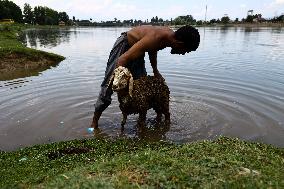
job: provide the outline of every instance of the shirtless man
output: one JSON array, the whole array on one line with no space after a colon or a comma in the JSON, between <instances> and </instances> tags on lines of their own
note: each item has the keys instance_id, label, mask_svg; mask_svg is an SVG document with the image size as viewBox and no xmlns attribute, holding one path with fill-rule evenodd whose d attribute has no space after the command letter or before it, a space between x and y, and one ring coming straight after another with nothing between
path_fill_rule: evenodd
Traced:
<instances>
[{"instance_id":1,"label":"shirtless man","mask_svg":"<svg viewBox=\"0 0 284 189\"><path fill-rule=\"evenodd\" d=\"M190 26L184 26L180 28L175 32L168 27L152 26L138 26L127 32L122 33L115 43L109 57L105 73L105 77L101 85L101 90L97 101L95 105L95 110L93 118L92 127L98 128L98 121L102 113L111 103L111 96L113 92L111 88L108 84L115 68L119 66L124 66L128 68L132 74L134 79L136 79L147 75L145 65L144 57L146 52L148 53L150 62L153 69L154 76L162 77L157 68L157 52L167 47L171 47L171 54L184 54L195 50L199 47L200 38L198 30Z\"/></svg>"}]
</instances>

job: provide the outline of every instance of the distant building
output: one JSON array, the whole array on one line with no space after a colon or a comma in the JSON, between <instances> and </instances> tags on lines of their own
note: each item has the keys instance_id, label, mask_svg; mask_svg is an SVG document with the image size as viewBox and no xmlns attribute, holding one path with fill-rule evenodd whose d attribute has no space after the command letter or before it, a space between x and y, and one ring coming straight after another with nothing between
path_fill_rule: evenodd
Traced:
<instances>
[{"instance_id":1,"label":"distant building","mask_svg":"<svg viewBox=\"0 0 284 189\"><path fill-rule=\"evenodd\" d=\"M88 20L81 20L76 23L80 26L89 26L93 24Z\"/></svg>"},{"instance_id":2,"label":"distant building","mask_svg":"<svg viewBox=\"0 0 284 189\"><path fill-rule=\"evenodd\" d=\"M65 26L65 22L64 21L60 21L59 24L59 26Z\"/></svg>"},{"instance_id":3,"label":"distant building","mask_svg":"<svg viewBox=\"0 0 284 189\"><path fill-rule=\"evenodd\" d=\"M248 10L247 15L248 16L253 16L253 10Z\"/></svg>"},{"instance_id":4,"label":"distant building","mask_svg":"<svg viewBox=\"0 0 284 189\"><path fill-rule=\"evenodd\" d=\"M14 23L14 20L12 19L1 19L0 22L0 24L10 24Z\"/></svg>"}]
</instances>

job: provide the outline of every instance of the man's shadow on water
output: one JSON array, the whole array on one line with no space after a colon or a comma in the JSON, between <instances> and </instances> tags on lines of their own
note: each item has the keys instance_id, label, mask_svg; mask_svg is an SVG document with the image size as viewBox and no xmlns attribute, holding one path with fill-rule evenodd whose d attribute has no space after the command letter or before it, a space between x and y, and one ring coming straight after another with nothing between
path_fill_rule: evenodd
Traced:
<instances>
[{"instance_id":1,"label":"man's shadow on water","mask_svg":"<svg viewBox=\"0 0 284 189\"><path fill-rule=\"evenodd\" d=\"M141 123L137 122L134 126L135 133L135 137L139 140L149 141L154 142L164 140L166 140L166 134L170 129L171 125L170 122L164 121L157 122L155 119L148 119L145 123ZM96 129L94 132L94 137L97 138L109 138L108 134L104 133L102 129ZM130 138L129 133L126 133L124 127L121 127L119 138ZM125 127L129 127L129 125L125 125Z\"/></svg>"}]
</instances>

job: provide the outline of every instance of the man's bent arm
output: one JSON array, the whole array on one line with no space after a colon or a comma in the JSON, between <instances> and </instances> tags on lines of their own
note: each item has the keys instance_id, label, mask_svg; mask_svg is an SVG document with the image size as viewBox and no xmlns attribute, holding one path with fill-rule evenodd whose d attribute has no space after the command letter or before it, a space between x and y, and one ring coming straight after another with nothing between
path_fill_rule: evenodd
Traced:
<instances>
[{"instance_id":1,"label":"man's bent arm","mask_svg":"<svg viewBox=\"0 0 284 189\"><path fill-rule=\"evenodd\" d=\"M150 51L152 52L148 52L149 56L149 58L151 65L153 69L153 72L155 76L157 75L158 77L159 73L159 72L157 68L157 51Z\"/></svg>"},{"instance_id":2,"label":"man's bent arm","mask_svg":"<svg viewBox=\"0 0 284 189\"><path fill-rule=\"evenodd\" d=\"M156 46L155 40L154 38L154 41L152 37L145 37L143 38L132 46L132 47L118 58L117 66L124 66L129 62L138 58L142 56L144 56L145 52L155 51L154 50L158 47L154 47Z\"/></svg>"}]
</instances>

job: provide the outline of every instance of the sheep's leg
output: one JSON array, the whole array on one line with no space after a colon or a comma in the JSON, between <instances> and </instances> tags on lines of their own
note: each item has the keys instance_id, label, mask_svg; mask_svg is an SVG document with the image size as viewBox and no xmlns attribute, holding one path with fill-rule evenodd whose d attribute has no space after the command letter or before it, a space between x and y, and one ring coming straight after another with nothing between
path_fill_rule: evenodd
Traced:
<instances>
[{"instance_id":1,"label":"sheep's leg","mask_svg":"<svg viewBox=\"0 0 284 189\"><path fill-rule=\"evenodd\" d=\"M165 122L166 124L170 124L170 119L169 104L169 98L168 96L164 102L163 111L162 109L164 116L165 114Z\"/></svg>"},{"instance_id":2,"label":"sheep's leg","mask_svg":"<svg viewBox=\"0 0 284 189\"><path fill-rule=\"evenodd\" d=\"M165 117L165 121L166 123L170 123L170 115L169 111L168 111L164 113Z\"/></svg>"},{"instance_id":3,"label":"sheep's leg","mask_svg":"<svg viewBox=\"0 0 284 189\"><path fill-rule=\"evenodd\" d=\"M156 122L161 122L162 114L161 112L157 112L156 110L157 115L156 118Z\"/></svg>"},{"instance_id":4,"label":"sheep's leg","mask_svg":"<svg viewBox=\"0 0 284 189\"><path fill-rule=\"evenodd\" d=\"M145 124L147 112L140 112L139 115L139 123L141 124Z\"/></svg>"},{"instance_id":5,"label":"sheep's leg","mask_svg":"<svg viewBox=\"0 0 284 189\"><path fill-rule=\"evenodd\" d=\"M125 124L126 123L127 115L126 113L125 113L121 113L123 114L123 118L121 122L121 125L123 129Z\"/></svg>"}]
</instances>

